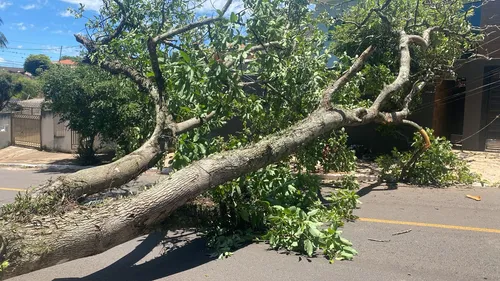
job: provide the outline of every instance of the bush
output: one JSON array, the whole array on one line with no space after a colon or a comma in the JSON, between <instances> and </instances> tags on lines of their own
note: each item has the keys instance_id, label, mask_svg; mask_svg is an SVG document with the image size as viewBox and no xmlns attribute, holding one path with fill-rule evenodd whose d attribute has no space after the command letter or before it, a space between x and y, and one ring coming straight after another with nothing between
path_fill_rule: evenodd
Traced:
<instances>
[{"instance_id":1,"label":"bush","mask_svg":"<svg viewBox=\"0 0 500 281\"><path fill-rule=\"evenodd\" d=\"M216 220L210 222L207 231L209 246L213 247L219 257L230 256L230 251L252 238L269 242L271 248L293 251L312 256L320 249L329 260L340 259L351 259L356 253L350 242L341 237L341 233L337 228L343 225L343 220L353 218L352 212L358 202L358 197L354 190L359 187L353 177L347 177L337 185L347 188L340 189L328 198L328 204L322 204L319 197L320 181L318 177L306 174L292 174L288 163L277 165L272 165L234 181L220 186L210 191L208 195L217 204L219 214Z\"/></svg>"},{"instance_id":2,"label":"bush","mask_svg":"<svg viewBox=\"0 0 500 281\"><path fill-rule=\"evenodd\" d=\"M452 145L449 141L442 137L434 137L432 129L426 129L431 142L431 145L408 170L404 180L401 178L403 168L417 151L424 145L422 137L419 133L415 133L412 145L414 151L401 152L394 148L391 154L378 157L376 161L381 170L381 179L393 182L403 180L409 183L419 185L448 186L454 184L471 184L481 178L470 171L465 161L461 160L452 150Z\"/></svg>"}]
</instances>

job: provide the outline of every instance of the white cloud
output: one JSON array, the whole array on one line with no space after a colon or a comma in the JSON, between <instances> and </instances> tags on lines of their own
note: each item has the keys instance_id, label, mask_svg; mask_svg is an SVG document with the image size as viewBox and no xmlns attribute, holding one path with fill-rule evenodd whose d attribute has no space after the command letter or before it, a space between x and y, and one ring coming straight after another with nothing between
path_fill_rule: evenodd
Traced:
<instances>
[{"instance_id":1,"label":"white cloud","mask_svg":"<svg viewBox=\"0 0 500 281\"><path fill-rule=\"evenodd\" d=\"M30 5L25 5L20 7L25 10L29 10L37 8L38 7L34 4L28 4Z\"/></svg>"},{"instance_id":2,"label":"white cloud","mask_svg":"<svg viewBox=\"0 0 500 281\"><path fill-rule=\"evenodd\" d=\"M11 2L3 1L0 0L0 10L4 10L5 9L9 6L13 4Z\"/></svg>"},{"instance_id":3,"label":"white cloud","mask_svg":"<svg viewBox=\"0 0 500 281\"><path fill-rule=\"evenodd\" d=\"M99 11L100 7L102 6L103 2L102 0L60 0L60 1L76 5L82 4L85 5L85 9L90 10Z\"/></svg>"},{"instance_id":4,"label":"white cloud","mask_svg":"<svg viewBox=\"0 0 500 281\"><path fill-rule=\"evenodd\" d=\"M0 58L0 63L6 62L5 61L5 59L1 57Z\"/></svg>"},{"instance_id":5,"label":"white cloud","mask_svg":"<svg viewBox=\"0 0 500 281\"><path fill-rule=\"evenodd\" d=\"M18 45L17 47L18 49L22 49L24 47L22 45Z\"/></svg>"},{"instance_id":6,"label":"white cloud","mask_svg":"<svg viewBox=\"0 0 500 281\"><path fill-rule=\"evenodd\" d=\"M227 1L228 0L206 0L197 10L196 8L196 12L202 14L215 14L217 9L219 9L219 10L223 8ZM233 12L237 13L243 10L244 8L244 4L242 0L237 0L233 1L228 10L226 13L228 15L232 13Z\"/></svg>"},{"instance_id":7,"label":"white cloud","mask_svg":"<svg viewBox=\"0 0 500 281\"><path fill-rule=\"evenodd\" d=\"M68 10L66 10L61 12L58 14L62 17L71 17L74 15Z\"/></svg>"},{"instance_id":8,"label":"white cloud","mask_svg":"<svg viewBox=\"0 0 500 281\"><path fill-rule=\"evenodd\" d=\"M61 34L64 32L61 30L54 30L56 31L52 31L51 33L57 34Z\"/></svg>"},{"instance_id":9,"label":"white cloud","mask_svg":"<svg viewBox=\"0 0 500 281\"><path fill-rule=\"evenodd\" d=\"M27 29L27 28L23 22L18 23L14 24L16 25L18 29L23 31Z\"/></svg>"},{"instance_id":10,"label":"white cloud","mask_svg":"<svg viewBox=\"0 0 500 281\"><path fill-rule=\"evenodd\" d=\"M48 25L47 27L46 25L45 27L41 29L44 31L45 31L49 29Z\"/></svg>"}]
</instances>

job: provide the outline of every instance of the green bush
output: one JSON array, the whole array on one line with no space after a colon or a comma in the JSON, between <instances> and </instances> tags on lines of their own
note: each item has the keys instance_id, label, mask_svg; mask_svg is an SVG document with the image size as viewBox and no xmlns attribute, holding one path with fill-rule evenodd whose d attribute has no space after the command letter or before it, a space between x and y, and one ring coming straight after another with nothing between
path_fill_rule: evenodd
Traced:
<instances>
[{"instance_id":1,"label":"green bush","mask_svg":"<svg viewBox=\"0 0 500 281\"><path fill-rule=\"evenodd\" d=\"M209 244L216 252L219 257L225 257L230 255L230 251L252 238L269 242L271 248L293 251L312 256L320 249L329 260L340 259L351 259L356 253L350 242L340 236L339 226L343 226L343 220L353 218L352 212L358 202L358 197L354 190L359 187L353 177L347 177L337 184L341 187L329 197L327 204L322 204L319 196L320 182L318 177L306 174L293 174L287 164L272 165L234 181L220 186L210 191L208 195L218 207L219 214L216 220L210 222L207 231Z\"/></svg>"},{"instance_id":2,"label":"green bush","mask_svg":"<svg viewBox=\"0 0 500 281\"><path fill-rule=\"evenodd\" d=\"M470 171L465 161L458 158L457 154L452 151L452 145L449 141L442 137L434 137L432 129L427 129L431 145L417 160L408 170L404 180L402 177L402 170L417 150L424 146L423 139L419 133L415 133L414 138L414 142L412 143L413 151L400 152L395 147L391 154L378 157L376 161L381 170L381 179L392 182L403 180L409 183L419 185L448 186L454 184L470 184L476 181L480 180L479 176Z\"/></svg>"}]
</instances>

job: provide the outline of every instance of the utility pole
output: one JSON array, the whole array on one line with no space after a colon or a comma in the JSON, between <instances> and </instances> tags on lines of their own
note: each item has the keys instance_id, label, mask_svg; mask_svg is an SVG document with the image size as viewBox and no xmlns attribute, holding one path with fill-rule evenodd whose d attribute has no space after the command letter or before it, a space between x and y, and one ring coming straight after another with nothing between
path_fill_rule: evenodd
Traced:
<instances>
[{"instance_id":1,"label":"utility pole","mask_svg":"<svg viewBox=\"0 0 500 281\"><path fill-rule=\"evenodd\" d=\"M59 61L61 61L62 53L62 47L63 49L62 45L60 48L60 52Z\"/></svg>"}]
</instances>

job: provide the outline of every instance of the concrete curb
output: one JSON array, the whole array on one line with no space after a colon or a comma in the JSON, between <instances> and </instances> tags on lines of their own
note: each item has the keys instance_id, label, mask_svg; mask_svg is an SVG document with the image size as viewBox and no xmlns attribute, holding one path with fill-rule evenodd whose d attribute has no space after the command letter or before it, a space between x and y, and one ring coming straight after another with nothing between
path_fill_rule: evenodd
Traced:
<instances>
[{"instance_id":1,"label":"concrete curb","mask_svg":"<svg viewBox=\"0 0 500 281\"><path fill-rule=\"evenodd\" d=\"M57 171L64 170L72 170L76 171L89 168L93 166L66 165L48 164L39 164L17 163L0 163L0 167L22 168L28 169L31 168L44 169Z\"/></svg>"}]
</instances>

